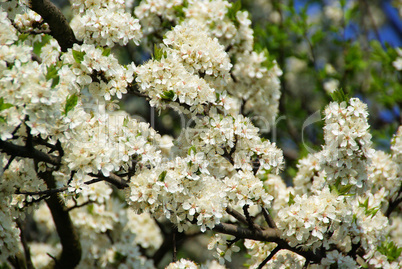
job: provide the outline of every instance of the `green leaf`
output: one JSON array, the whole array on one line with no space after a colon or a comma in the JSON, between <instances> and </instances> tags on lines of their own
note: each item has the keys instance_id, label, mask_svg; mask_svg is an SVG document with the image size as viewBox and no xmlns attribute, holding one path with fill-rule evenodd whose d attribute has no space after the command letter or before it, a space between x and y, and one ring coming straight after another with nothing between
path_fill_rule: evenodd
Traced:
<instances>
[{"instance_id":1,"label":"green leaf","mask_svg":"<svg viewBox=\"0 0 402 269\"><path fill-rule=\"evenodd\" d=\"M167 172L168 171L164 171L159 175L158 180L159 181L164 182Z\"/></svg>"},{"instance_id":2,"label":"green leaf","mask_svg":"<svg viewBox=\"0 0 402 269\"><path fill-rule=\"evenodd\" d=\"M87 212L91 215L93 215L94 211L94 204L90 203L92 204L87 205Z\"/></svg>"},{"instance_id":3,"label":"green leaf","mask_svg":"<svg viewBox=\"0 0 402 269\"><path fill-rule=\"evenodd\" d=\"M123 126L126 127L128 126L129 119L128 116L126 116L123 121Z\"/></svg>"},{"instance_id":4,"label":"green leaf","mask_svg":"<svg viewBox=\"0 0 402 269\"><path fill-rule=\"evenodd\" d=\"M76 63L80 63L82 62L84 58L85 52L78 51L76 50L72 50L73 58L75 59Z\"/></svg>"},{"instance_id":5,"label":"green leaf","mask_svg":"<svg viewBox=\"0 0 402 269\"><path fill-rule=\"evenodd\" d=\"M196 149L194 145L192 146L188 149L188 155L191 155L192 150L193 151L195 155L196 151Z\"/></svg>"},{"instance_id":6,"label":"green leaf","mask_svg":"<svg viewBox=\"0 0 402 269\"><path fill-rule=\"evenodd\" d=\"M27 33L21 33L18 37L18 41L23 42L28 38L29 34Z\"/></svg>"},{"instance_id":7,"label":"green leaf","mask_svg":"<svg viewBox=\"0 0 402 269\"><path fill-rule=\"evenodd\" d=\"M13 105L9 103L4 103L4 99L2 96L0 99L0 111L7 109L14 106L15 105Z\"/></svg>"},{"instance_id":8,"label":"green leaf","mask_svg":"<svg viewBox=\"0 0 402 269\"><path fill-rule=\"evenodd\" d=\"M349 97L347 93L346 95L342 88L341 88L330 94L330 95L333 100L334 101L339 103L344 102L348 102L350 98Z\"/></svg>"},{"instance_id":9,"label":"green leaf","mask_svg":"<svg viewBox=\"0 0 402 269\"><path fill-rule=\"evenodd\" d=\"M188 7L188 1L184 0L182 4L178 6L173 6L173 9L175 12L176 17L180 19L184 19L185 18L185 14L184 9Z\"/></svg>"},{"instance_id":10,"label":"green leaf","mask_svg":"<svg viewBox=\"0 0 402 269\"><path fill-rule=\"evenodd\" d=\"M154 46L154 53L153 58L158 61L159 61L163 58L166 58L166 53L162 48L158 48L156 44Z\"/></svg>"},{"instance_id":11,"label":"green leaf","mask_svg":"<svg viewBox=\"0 0 402 269\"><path fill-rule=\"evenodd\" d=\"M241 6L241 1L239 0L234 3L232 3L232 6L228 8L228 11L226 15L231 21L235 23L236 27L238 27L239 23L237 20L236 15L239 10L240 12Z\"/></svg>"},{"instance_id":12,"label":"green leaf","mask_svg":"<svg viewBox=\"0 0 402 269\"><path fill-rule=\"evenodd\" d=\"M393 241L388 241L390 242L382 242L381 246L377 246L377 250L382 254L386 256L389 262L392 262L398 259L400 256L402 252L402 248L397 246Z\"/></svg>"},{"instance_id":13,"label":"green leaf","mask_svg":"<svg viewBox=\"0 0 402 269\"><path fill-rule=\"evenodd\" d=\"M267 68L269 70L275 66L275 62L271 59L270 60L270 55L268 50L269 49L265 48L261 51L263 52L265 57L266 57L265 61L262 64L262 66Z\"/></svg>"},{"instance_id":14,"label":"green leaf","mask_svg":"<svg viewBox=\"0 0 402 269\"><path fill-rule=\"evenodd\" d=\"M354 185L353 184L349 184L347 185L338 187L338 191L339 195L344 195L348 194L350 190Z\"/></svg>"},{"instance_id":15,"label":"green leaf","mask_svg":"<svg viewBox=\"0 0 402 269\"><path fill-rule=\"evenodd\" d=\"M289 196L288 205L290 206L294 204L295 204L294 198L295 196L290 192L289 191Z\"/></svg>"},{"instance_id":16,"label":"green leaf","mask_svg":"<svg viewBox=\"0 0 402 269\"><path fill-rule=\"evenodd\" d=\"M64 111L64 115L67 116L68 112L72 110L77 104L78 100L78 96L74 94L73 95L67 98Z\"/></svg>"},{"instance_id":17,"label":"green leaf","mask_svg":"<svg viewBox=\"0 0 402 269\"><path fill-rule=\"evenodd\" d=\"M168 90L170 91L164 91L162 95L161 93L161 97L162 99L172 101L175 95L174 91L172 90Z\"/></svg>"},{"instance_id":18,"label":"green leaf","mask_svg":"<svg viewBox=\"0 0 402 269\"><path fill-rule=\"evenodd\" d=\"M60 78L58 74L58 70L54 64L51 64L47 69L46 79L48 80L52 79L52 86L50 87L54 88L59 82Z\"/></svg>"},{"instance_id":19,"label":"green leaf","mask_svg":"<svg viewBox=\"0 0 402 269\"><path fill-rule=\"evenodd\" d=\"M102 48L103 52L102 51L102 55L107 57L108 56L109 56L111 52L111 48L107 47L109 48Z\"/></svg>"},{"instance_id":20,"label":"green leaf","mask_svg":"<svg viewBox=\"0 0 402 269\"><path fill-rule=\"evenodd\" d=\"M42 36L40 43L39 41L35 42L33 46L33 50L34 54L39 55L41 54L41 50L52 38L52 36L48 35L47 35Z\"/></svg>"}]
</instances>

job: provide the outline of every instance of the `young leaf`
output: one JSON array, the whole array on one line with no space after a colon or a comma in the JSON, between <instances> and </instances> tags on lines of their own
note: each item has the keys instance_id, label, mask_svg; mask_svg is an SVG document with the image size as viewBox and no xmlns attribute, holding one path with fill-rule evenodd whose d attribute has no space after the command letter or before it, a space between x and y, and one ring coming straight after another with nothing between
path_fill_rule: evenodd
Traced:
<instances>
[{"instance_id":1,"label":"young leaf","mask_svg":"<svg viewBox=\"0 0 402 269\"><path fill-rule=\"evenodd\" d=\"M58 84L60 79L58 74L58 70L55 65L51 64L47 69L46 79L48 80L52 79L52 84L51 88L53 88Z\"/></svg>"},{"instance_id":2,"label":"young leaf","mask_svg":"<svg viewBox=\"0 0 402 269\"><path fill-rule=\"evenodd\" d=\"M109 48L104 48L102 54L102 55L107 57L108 56L109 56L111 52L111 48L107 47Z\"/></svg>"},{"instance_id":3,"label":"young leaf","mask_svg":"<svg viewBox=\"0 0 402 269\"><path fill-rule=\"evenodd\" d=\"M64 115L67 116L68 112L72 110L77 104L78 100L78 96L74 94L73 95L67 98L64 111Z\"/></svg>"},{"instance_id":4,"label":"young leaf","mask_svg":"<svg viewBox=\"0 0 402 269\"><path fill-rule=\"evenodd\" d=\"M162 95L161 93L161 97L162 99L172 101L175 95L174 91L172 90L168 90L170 91L164 91Z\"/></svg>"},{"instance_id":5,"label":"young leaf","mask_svg":"<svg viewBox=\"0 0 402 269\"><path fill-rule=\"evenodd\" d=\"M343 102L348 102L350 98L349 97L347 93L346 95L342 88L339 89L330 94L333 101L340 103Z\"/></svg>"},{"instance_id":6,"label":"young leaf","mask_svg":"<svg viewBox=\"0 0 402 269\"><path fill-rule=\"evenodd\" d=\"M4 103L4 99L2 96L0 99L0 111L7 109L11 107L13 107L13 105L9 103Z\"/></svg>"},{"instance_id":7,"label":"young leaf","mask_svg":"<svg viewBox=\"0 0 402 269\"><path fill-rule=\"evenodd\" d=\"M78 51L76 50L72 50L73 58L75 59L76 63L80 63L82 62L84 58L85 52Z\"/></svg>"},{"instance_id":8,"label":"young leaf","mask_svg":"<svg viewBox=\"0 0 402 269\"><path fill-rule=\"evenodd\" d=\"M159 181L164 182L167 172L168 171L164 171L159 175L158 179Z\"/></svg>"},{"instance_id":9,"label":"young leaf","mask_svg":"<svg viewBox=\"0 0 402 269\"><path fill-rule=\"evenodd\" d=\"M295 204L294 198L295 196L290 192L289 191L289 196L288 205L290 206L294 204Z\"/></svg>"},{"instance_id":10,"label":"young leaf","mask_svg":"<svg viewBox=\"0 0 402 269\"><path fill-rule=\"evenodd\" d=\"M240 12L241 6L241 1L239 0L232 4L232 5L229 9L228 7L228 11L226 15L226 16L238 26L239 22L237 20L236 15L239 10Z\"/></svg>"},{"instance_id":11,"label":"young leaf","mask_svg":"<svg viewBox=\"0 0 402 269\"><path fill-rule=\"evenodd\" d=\"M402 248L397 246L393 241L388 241L390 242L382 242L381 246L377 246L377 250L382 254L386 256L389 262L392 262L398 259L400 256L402 252Z\"/></svg>"}]
</instances>

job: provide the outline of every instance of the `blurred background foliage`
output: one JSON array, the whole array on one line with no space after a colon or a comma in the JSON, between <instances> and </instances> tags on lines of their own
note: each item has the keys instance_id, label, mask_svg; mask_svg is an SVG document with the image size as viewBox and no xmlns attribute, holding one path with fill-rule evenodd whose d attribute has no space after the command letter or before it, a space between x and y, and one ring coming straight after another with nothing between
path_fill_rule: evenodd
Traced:
<instances>
[{"instance_id":1,"label":"blurred background foliage","mask_svg":"<svg viewBox=\"0 0 402 269\"><path fill-rule=\"evenodd\" d=\"M242 1L242 6L250 12L255 33L255 50L268 50L270 59L276 59L283 72L281 79L281 96L279 116L274 134L267 134L268 138L275 138L280 148L284 150L287 162L287 169L284 175L288 180L294 175L296 161L313 150L320 150L323 143L322 121L313 122L318 114L306 121L313 114L324 109L331 100L331 92L340 88L350 97L358 97L369 105L371 131L375 148L389 151L390 139L402 122L401 110L402 100L402 74L391 65L397 57L396 47L400 47L402 43L402 24L398 11L397 3L390 1L342 0L338 1L312 0L286 0L276 1L256 0Z\"/></svg>"}]
</instances>

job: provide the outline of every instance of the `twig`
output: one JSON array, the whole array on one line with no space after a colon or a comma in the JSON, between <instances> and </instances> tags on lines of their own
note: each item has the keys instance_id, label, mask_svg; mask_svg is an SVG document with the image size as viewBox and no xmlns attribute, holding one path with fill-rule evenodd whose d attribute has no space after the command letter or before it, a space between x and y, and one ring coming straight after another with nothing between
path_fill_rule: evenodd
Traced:
<instances>
[{"instance_id":1,"label":"twig","mask_svg":"<svg viewBox=\"0 0 402 269\"><path fill-rule=\"evenodd\" d=\"M262 208L262 212L267 223L270 228L277 228L277 227L272 217L269 213L267 209L263 207Z\"/></svg>"},{"instance_id":2,"label":"twig","mask_svg":"<svg viewBox=\"0 0 402 269\"><path fill-rule=\"evenodd\" d=\"M248 226L251 230L255 230L254 223L248 211L249 205L247 204L243 206L243 211L247 221Z\"/></svg>"},{"instance_id":3,"label":"twig","mask_svg":"<svg viewBox=\"0 0 402 269\"><path fill-rule=\"evenodd\" d=\"M68 212L74 209L82 207L92 203L94 202L89 200L83 203L78 205L79 204L75 204L75 205L68 208L65 210Z\"/></svg>"},{"instance_id":4,"label":"twig","mask_svg":"<svg viewBox=\"0 0 402 269\"><path fill-rule=\"evenodd\" d=\"M262 269L264 265L266 265L269 260L280 250L281 250L281 247L278 245L268 256L266 259L265 258L258 267L258 269Z\"/></svg>"},{"instance_id":5,"label":"twig","mask_svg":"<svg viewBox=\"0 0 402 269\"><path fill-rule=\"evenodd\" d=\"M17 225L20 230L21 233L20 234L21 242L24 250L26 266L27 269L32 269L34 268L31 257L30 249L28 245L26 237L25 230L23 227L23 222L22 224L21 219L17 219L16 222Z\"/></svg>"},{"instance_id":6,"label":"twig","mask_svg":"<svg viewBox=\"0 0 402 269\"><path fill-rule=\"evenodd\" d=\"M9 167L10 166L12 161L14 160L16 156L14 155L12 155L3 169L3 171L6 171Z\"/></svg>"},{"instance_id":7,"label":"twig","mask_svg":"<svg viewBox=\"0 0 402 269\"><path fill-rule=\"evenodd\" d=\"M110 175L108 177L104 176L100 171L98 174L90 173L88 175L95 177L99 179L104 180L114 185L119 189L123 189L128 187L129 186L127 182L122 178L116 175L117 174L110 173Z\"/></svg>"},{"instance_id":8,"label":"twig","mask_svg":"<svg viewBox=\"0 0 402 269\"><path fill-rule=\"evenodd\" d=\"M176 229L174 229L173 232L172 237L173 237L172 241L173 239L173 262L176 262L177 260L177 248L176 233Z\"/></svg>"}]
</instances>

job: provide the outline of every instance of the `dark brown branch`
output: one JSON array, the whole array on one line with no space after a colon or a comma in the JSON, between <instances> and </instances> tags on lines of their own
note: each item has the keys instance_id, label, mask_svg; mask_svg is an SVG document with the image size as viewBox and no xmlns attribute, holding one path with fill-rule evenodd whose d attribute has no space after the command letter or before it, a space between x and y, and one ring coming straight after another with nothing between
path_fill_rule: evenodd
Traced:
<instances>
[{"instance_id":1,"label":"dark brown branch","mask_svg":"<svg viewBox=\"0 0 402 269\"><path fill-rule=\"evenodd\" d=\"M16 156L11 156L8 161L6 165L3 169L3 171L7 170L11 164L13 160L14 160Z\"/></svg>"},{"instance_id":2,"label":"dark brown branch","mask_svg":"<svg viewBox=\"0 0 402 269\"><path fill-rule=\"evenodd\" d=\"M22 219L17 219L16 222L17 225L20 230L21 233L20 234L21 242L24 250L26 266L27 269L33 269L34 267L32 262L31 257L30 249L28 245L25 232L24 225L21 220Z\"/></svg>"},{"instance_id":3,"label":"dark brown branch","mask_svg":"<svg viewBox=\"0 0 402 269\"><path fill-rule=\"evenodd\" d=\"M59 9L52 3L48 0L29 0L29 7L34 11L40 15L46 23L48 23L51 33L50 33L58 42L63 52L66 52L68 48L72 48L74 43L78 43L73 31L69 25L67 20Z\"/></svg>"},{"instance_id":4,"label":"dark brown branch","mask_svg":"<svg viewBox=\"0 0 402 269\"><path fill-rule=\"evenodd\" d=\"M225 223L221 223L216 225L213 229L213 231L226 234L232 235L240 239L250 239L260 241L277 243L280 248L289 250L317 263L320 262L323 256L318 250L316 254L312 251L305 251L300 249L296 247L291 247L285 240L281 238L281 234L280 230L271 228L267 228L263 230L255 230L253 231L247 228L242 227L231 224Z\"/></svg>"},{"instance_id":5,"label":"dark brown branch","mask_svg":"<svg viewBox=\"0 0 402 269\"><path fill-rule=\"evenodd\" d=\"M52 32L48 29L40 29L24 30L20 29L17 24L13 21L11 21L12 24L17 31L21 33L32 34L34 35L39 34L49 34Z\"/></svg>"},{"instance_id":6,"label":"dark brown branch","mask_svg":"<svg viewBox=\"0 0 402 269\"><path fill-rule=\"evenodd\" d=\"M247 221L248 226L251 230L255 230L257 228L258 230L258 227L253 221L250 215L248 210L249 206L248 204L247 204L243 206L243 211Z\"/></svg>"},{"instance_id":7,"label":"dark brown branch","mask_svg":"<svg viewBox=\"0 0 402 269\"><path fill-rule=\"evenodd\" d=\"M51 212L62 247L62 251L60 257L58 257L54 268L75 268L78 264L81 258L81 247L77 231L76 231L66 207L58 192L50 195L46 202ZM56 182L53 175L51 170L43 172L38 172L38 176L44 180L49 189L56 189Z\"/></svg>"},{"instance_id":8,"label":"dark brown branch","mask_svg":"<svg viewBox=\"0 0 402 269\"><path fill-rule=\"evenodd\" d=\"M253 231L247 228L241 227L233 224L225 223L221 223L216 225L213 229L214 231L226 234L234 235L236 237L243 239L251 239L261 241L274 242L278 243L279 242L284 243L285 241L280 238L281 234L279 230L275 229L269 228L262 230L257 230Z\"/></svg>"},{"instance_id":9,"label":"dark brown branch","mask_svg":"<svg viewBox=\"0 0 402 269\"><path fill-rule=\"evenodd\" d=\"M96 174L91 173L87 174L98 179L106 181L116 186L117 188L122 189L126 188L129 186L127 182L122 178L116 175L117 174L109 173L111 174L107 177L106 177L100 172L97 174ZM91 183L93 182L91 181L90 181ZM86 183L89 184L89 183L90 182Z\"/></svg>"},{"instance_id":10,"label":"dark brown branch","mask_svg":"<svg viewBox=\"0 0 402 269\"><path fill-rule=\"evenodd\" d=\"M226 212L235 218L242 223L246 225L248 225L247 219L239 212L235 210L229 206L226 208Z\"/></svg>"},{"instance_id":11,"label":"dark brown branch","mask_svg":"<svg viewBox=\"0 0 402 269\"><path fill-rule=\"evenodd\" d=\"M267 209L263 207L262 208L262 212L267 223L270 228L277 228L277 227L272 217L269 213Z\"/></svg>"},{"instance_id":12,"label":"dark brown branch","mask_svg":"<svg viewBox=\"0 0 402 269\"><path fill-rule=\"evenodd\" d=\"M32 195L49 195L57 193L62 192L68 189L68 186L67 186L56 189L46 189L48 190L34 192L30 191L22 191L18 189L15 192L15 194Z\"/></svg>"},{"instance_id":13,"label":"dark brown branch","mask_svg":"<svg viewBox=\"0 0 402 269\"><path fill-rule=\"evenodd\" d=\"M263 262L261 262L261 263L258 267L258 269L262 269L267 263L280 249L281 251L281 249L278 245L269 255L266 259L265 258Z\"/></svg>"},{"instance_id":14,"label":"dark brown branch","mask_svg":"<svg viewBox=\"0 0 402 269\"><path fill-rule=\"evenodd\" d=\"M0 140L0 151L5 153L11 156L24 157L33 159L51 164L56 166L60 165L61 161L61 157L48 154L41 151L35 149L31 149L24 146L16 145L12 143Z\"/></svg>"}]
</instances>

